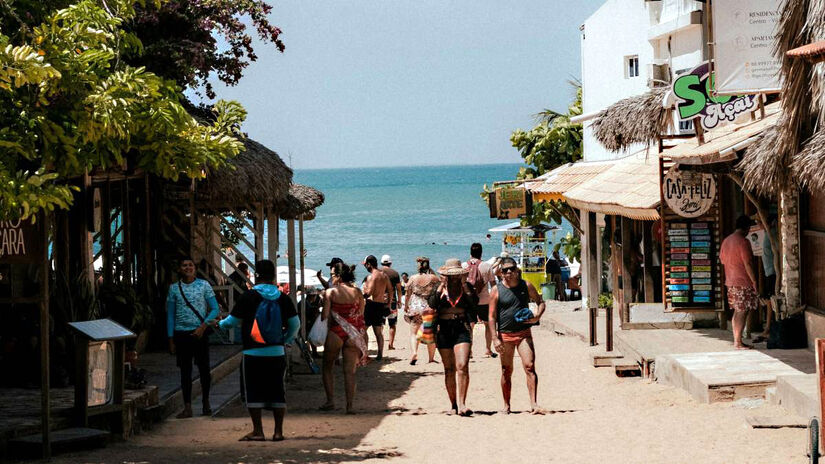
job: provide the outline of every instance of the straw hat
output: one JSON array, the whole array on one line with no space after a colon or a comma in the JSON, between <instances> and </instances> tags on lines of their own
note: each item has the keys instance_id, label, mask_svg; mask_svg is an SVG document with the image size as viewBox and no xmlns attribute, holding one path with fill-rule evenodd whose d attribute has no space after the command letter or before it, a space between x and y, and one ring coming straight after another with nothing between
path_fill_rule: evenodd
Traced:
<instances>
[{"instance_id":1,"label":"straw hat","mask_svg":"<svg viewBox=\"0 0 825 464\"><path fill-rule=\"evenodd\" d=\"M469 270L463 268L460 260L455 258L451 258L446 260L444 265L438 269L439 273L446 276L456 276L468 274Z\"/></svg>"}]
</instances>

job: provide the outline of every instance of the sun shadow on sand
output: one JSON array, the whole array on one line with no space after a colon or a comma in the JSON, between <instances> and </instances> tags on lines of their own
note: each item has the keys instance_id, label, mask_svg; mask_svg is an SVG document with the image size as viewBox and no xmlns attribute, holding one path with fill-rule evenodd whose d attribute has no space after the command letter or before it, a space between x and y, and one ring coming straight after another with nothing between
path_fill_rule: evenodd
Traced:
<instances>
[{"instance_id":1,"label":"sun shadow on sand","mask_svg":"<svg viewBox=\"0 0 825 464\"><path fill-rule=\"evenodd\" d=\"M387 418L396 415L423 415L437 413L400 404L398 400L404 396L416 379L443 374L435 369L408 371L405 360L391 358L381 362L373 362L357 371L356 415L344 414L343 377L340 366L336 366L335 375L336 410L318 411L325 398L320 375L295 375L287 384L288 411L284 429L286 441L271 442L273 423L271 413L264 413L264 427L268 442L238 442L239 438L251 430L251 423L242 402L237 401L225 408L219 417L170 420L156 427L150 432L93 452L59 456L54 463L69 463L120 464L126 462L149 464L184 463L242 463L246 464L322 462L328 463L360 462L365 460L403 457L391 437L370 434Z\"/></svg>"}]
</instances>

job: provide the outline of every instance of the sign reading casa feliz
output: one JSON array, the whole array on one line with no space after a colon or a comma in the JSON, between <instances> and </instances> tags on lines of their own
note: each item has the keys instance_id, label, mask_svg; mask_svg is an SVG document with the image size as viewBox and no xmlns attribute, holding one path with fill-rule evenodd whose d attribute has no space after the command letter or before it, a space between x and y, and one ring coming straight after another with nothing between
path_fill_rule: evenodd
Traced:
<instances>
[{"instance_id":1,"label":"sign reading casa feliz","mask_svg":"<svg viewBox=\"0 0 825 464\"><path fill-rule=\"evenodd\" d=\"M687 218L695 218L703 215L712 207L716 194L716 183L712 174L689 171L682 171L673 166L666 174L663 181L663 193L666 204L679 216Z\"/></svg>"},{"instance_id":2,"label":"sign reading casa feliz","mask_svg":"<svg viewBox=\"0 0 825 464\"><path fill-rule=\"evenodd\" d=\"M741 115L755 109L758 103L758 95L743 95L739 96L725 95L714 95L714 77L709 73L710 63L706 62L701 65L675 79L672 86L672 94L677 100L676 104L678 115L680 121L692 120L698 117L704 130L710 130L724 124L733 122Z\"/></svg>"}]
</instances>

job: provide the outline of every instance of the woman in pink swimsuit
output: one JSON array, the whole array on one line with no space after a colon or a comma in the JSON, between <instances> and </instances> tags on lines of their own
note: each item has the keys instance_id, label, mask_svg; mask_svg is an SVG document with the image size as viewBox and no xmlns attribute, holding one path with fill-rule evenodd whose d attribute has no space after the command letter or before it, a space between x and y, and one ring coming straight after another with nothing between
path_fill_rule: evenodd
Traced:
<instances>
[{"instance_id":1,"label":"woman in pink swimsuit","mask_svg":"<svg viewBox=\"0 0 825 464\"><path fill-rule=\"evenodd\" d=\"M365 302L363 294L355 285L354 267L338 262L331 270L331 287L325 291L322 321L328 321L330 329L324 347L322 378L327 399L320 410L334 410L334 379L333 370L335 361L343 350L343 365L346 395L346 413L353 413L353 403L355 391L355 373L357 366L366 364L367 359L366 331L363 317Z\"/></svg>"}]
</instances>

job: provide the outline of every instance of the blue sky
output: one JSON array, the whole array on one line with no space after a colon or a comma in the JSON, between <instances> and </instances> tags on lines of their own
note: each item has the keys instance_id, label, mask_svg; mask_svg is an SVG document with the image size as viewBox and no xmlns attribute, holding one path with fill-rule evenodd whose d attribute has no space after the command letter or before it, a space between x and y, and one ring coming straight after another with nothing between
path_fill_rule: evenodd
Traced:
<instances>
[{"instance_id":1,"label":"blue sky","mask_svg":"<svg viewBox=\"0 0 825 464\"><path fill-rule=\"evenodd\" d=\"M545 108L564 110L574 93L566 80L580 77L580 25L603 2L599 0L449 1L442 0L298 1L273 1L272 22L282 29L286 50L282 55L269 45L257 44L258 61L250 65L238 87L216 86L220 98L239 100L249 111L244 130L253 138L275 150L296 168L324 168L520 162L519 156L508 141L511 130L533 126L532 115Z\"/></svg>"}]
</instances>

